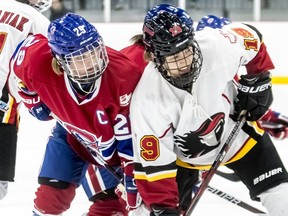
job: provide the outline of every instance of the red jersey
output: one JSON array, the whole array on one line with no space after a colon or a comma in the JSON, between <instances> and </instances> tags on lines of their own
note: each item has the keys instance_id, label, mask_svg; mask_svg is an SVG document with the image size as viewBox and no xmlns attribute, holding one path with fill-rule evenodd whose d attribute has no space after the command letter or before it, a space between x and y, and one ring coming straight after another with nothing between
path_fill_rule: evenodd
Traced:
<instances>
[{"instance_id":1,"label":"red jersey","mask_svg":"<svg viewBox=\"0 0 288 216\"><path fill-rule=\"evenodd\" d=\"M127 57L132 61L136 63L136 64L140 67L142 74L144 70L148 63L148 62L145 61L144 56L144 52L145 50L144 45L137 44L133 44L129 46L124 48L121 50L119 51Z\"/></svg>"},{"instance_id":2,"label":"red jersey","mask_svg":"<svg viewBox=\"0 0 288 216\"><path fill-rule=\"evenodd\" d=\"M31 91L36 91L42 100L50 109L53 115L64 128L69 132L68 141L72 148L77 151L79 155L88 161L95 164L98 162L96 152L100 153L105 160L112 166L122 160L132 160L133 155L131 139L131 133L129 119L129 106L132 93L141 75L140 69L123 55L117 51L107 47L109 62L104 74L96 82L96 90L84 99L78 98L74 91L66 74L57 75L53 70L51 64L53 57L47 39L42 35L38 34L27 38L19 49L15 57L13 68L16 75L27 87Z\"/></svg>"}]
</instances>

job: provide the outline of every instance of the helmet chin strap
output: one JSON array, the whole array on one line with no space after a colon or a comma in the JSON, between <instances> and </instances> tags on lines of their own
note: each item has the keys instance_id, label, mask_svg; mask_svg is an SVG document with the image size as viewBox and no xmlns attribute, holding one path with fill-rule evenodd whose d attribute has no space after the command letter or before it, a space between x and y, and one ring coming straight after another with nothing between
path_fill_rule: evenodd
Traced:
<instances>
[{"instance_id":1,"label":"helmet chin strap","mask_svg":"<svg viewBox=\"0 0 288 216\"><path fill-rule=\"evenodd\" d=\"M75 81L69 78L69 79L71 82L71 84L74 90L81 95L86 95L91 93L95 91L96 87L96 82L91 83L87 84L82 84L77 81Z\"/></svg>"}]
</instances>

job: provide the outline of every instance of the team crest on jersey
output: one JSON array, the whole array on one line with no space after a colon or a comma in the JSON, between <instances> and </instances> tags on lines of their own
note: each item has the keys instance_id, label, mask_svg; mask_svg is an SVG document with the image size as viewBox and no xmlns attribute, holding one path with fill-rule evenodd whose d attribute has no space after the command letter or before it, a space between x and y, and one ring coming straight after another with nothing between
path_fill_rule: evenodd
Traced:
<instances>
[{"instance_id":1,"label":"team crest on jersey","mask_svg":"<svg viewBox=\"0 0 288 216\"><path fill-rule=\"evenodd\" d=\"M79 142L85 147L88 148L88 147L92 149L98 150L102 147L100 145L101 143L101 138L102 137L98 138L94 135L92 136L88 133L85 131L80 131L80 132L73 129L72 131L71 129L71 133L77 140Z\"/></svg>"},{"instance_id":2,"label":"team crest on jersey","mask_svg":"<svg viewBox=\"0 0 288 216\"><path fill-rule=\"evenodd\" d=\"M97 150L106 148L107 146L105 143L103 146L102 137L103 136L98 137L94 134L66 122L64 122L54 114L52 114L53 116L57 121L65 130L73 135L76 140L80 143L87 149L93 149Z\"/></svg>"},{"instance_id":3,"label":"team crest on jersey","mask_svg":"<svg viewBox=\"0 0 288 216\"><path fill-rule=\"evenodd\" d=\"M220 144L221 137L223 133L224 123L225 125L224 113L218 113L211 116L211 119L207 119L196 131L190 131L190 133L186 133L182 136L178 135L174 137L176 146L177 145L184 157L191 158L195 158L205 154L218 147Z\"/></svg>"},{"instance_id":4,"label":"team crest on jersey","mask_svg":"<svg viewBox=\"0 0 288 216\"><path fill-rule=\"evenodd\" d=\"M120 106L128 106L130 103L132 94L130 93L131 94L127 94L120 96Z\"/></svg>"}]
</instances>

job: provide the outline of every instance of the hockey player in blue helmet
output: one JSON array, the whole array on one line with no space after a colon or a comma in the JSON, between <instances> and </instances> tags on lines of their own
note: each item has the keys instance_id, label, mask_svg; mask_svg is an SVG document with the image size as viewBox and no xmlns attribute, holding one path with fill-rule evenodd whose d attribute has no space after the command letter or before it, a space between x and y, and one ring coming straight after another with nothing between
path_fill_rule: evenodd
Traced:
<instances>
[{"instance_id":1,"label":"hockey player in blue helmet","mask_svg":"<svg viewBox=\"0 0 288 216\"><path fill-rule=\"evenodd\" d=\"M98 170L97 177L98 182L92 182L88 179L86 184L94 184L98 186L93 199L93 204L90 208L88 215L122 215L127 216L130 209L137 208L141 203L141 199L134 184L133 171L133 155L130 124L129 119L129 108L131 95L141 75L139 68L119 52L104 45L103 39L95 27L82 17L73 13L69 13L61 18L51 22L48 28L48 39L42 35L33 35L27 38L19 48L12 63L16 75L30 92L35 92L37 99L37 103L42 103L46 105L57 122L48 141L44 159L38 178L39 185L34 202L34 215L40 216L49 215L60 215L68 209L75 195L75 191L83 179L89 163L102 168L108 166L118 170L119 178L115 178L112 174ZM33 65L29 59L34 59ZM32 105L25 103L28 108Z\"/></svg>"},{"instance_id":2,"label":"hockey player in blue helmet","mask_svg":"<svg viewBox=\"0 0 288 216\"><path fill-rule=\"evenodd\" d=\"M61 22L52 22L49 28L49 32L48 37L49 41L48 43L51 48L53 54L69 79L73 87L77 91L83 94L93 92L96 88L96 80L99 79L104 72L107 66L109 61L103 39L93 25L81 18L79 18L79 22L84 24L81 25L77 23L80 27L75 28L76 23L75 18L76 17L71 14L65 17L65 23ZM79 38L75 35L79 35ZM85 35L82 38L81 35Z\"/></svg>"}]
</instances>

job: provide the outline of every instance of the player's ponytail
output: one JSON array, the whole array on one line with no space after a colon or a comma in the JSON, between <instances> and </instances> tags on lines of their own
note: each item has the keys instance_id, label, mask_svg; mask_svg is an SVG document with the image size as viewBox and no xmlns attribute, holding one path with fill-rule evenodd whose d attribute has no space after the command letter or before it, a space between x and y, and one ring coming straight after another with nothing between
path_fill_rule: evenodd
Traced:
<instances>
[{"instance_id":1,"label":"player's ponytail","mask_svg":"<svg viewBox=\"0 0 288 216\"><path fill-rule=\"evenodd\" d=\"M55 57L53 57L51 64L52 68L55 73L55 74L59 75L63 74L63 70L59 63Z\"/></svg>"}]
</instances>

